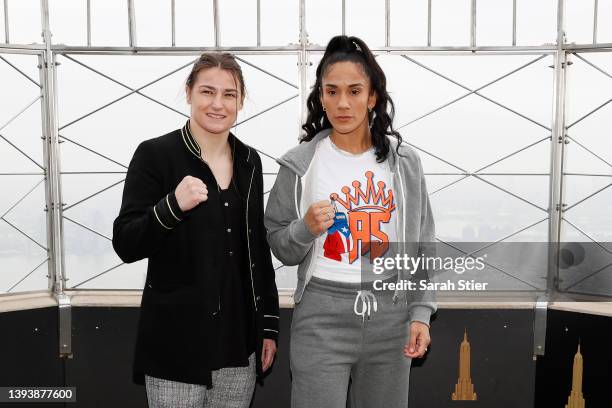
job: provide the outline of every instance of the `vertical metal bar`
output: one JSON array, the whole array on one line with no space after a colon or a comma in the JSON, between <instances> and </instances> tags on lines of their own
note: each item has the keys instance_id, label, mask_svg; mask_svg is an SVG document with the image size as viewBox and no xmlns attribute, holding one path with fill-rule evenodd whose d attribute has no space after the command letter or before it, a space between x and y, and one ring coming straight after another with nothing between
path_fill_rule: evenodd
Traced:
<instances>
[{"instance_id":1,"label":"vertical metal bar","mask_svg":"<svg viewBox=\"0 0 612 408\"><path fill-rule=\"evenodd\" d=\"M385 0L385 46L388 47L390 46L390 0Z\"/></svg>"},{"instance_id":2,"label":"vertical metal bar","mask_svg":"<svg viewBox=\"0 0 612 408\"><path fill-rule=\"evenodd\" d=\"M91 0L87 0L87 45L91 47Z\"/></svg>"},{"instance_id":3,"label":"vertical metal bar","mask_svg":"<svg viewBox=\"0 0 612 408\"><path fill-rule=\"evenodd\" d=\"M128 10L128 18L129 40L129 47L137 47L136 30L135 11L134 4L134 0L127 0Z\"/></svg>"},{"instance_id":4,"label":"vertical metal bar","mask_svg":"<svg viewBox=\"0 0 612 408\"><path fill-rule=\"evenodd\" d=\"M257 47L261 46L261 0L257 0Z\"/></svg>"},{"instance_id":5,"label":"vertical metal bar","mask_svg":"<svg viewBox=\"0 0 612 408\"><path fill-rule=\"evenodd\" d=\"M346 0L342 0L342 35L346 35Z\"/></svg>"},{"instance_id":6,"label":"vertical metal bar","mask_svg":"<svg viewBox=\"0 0 612 408\"><path fill-rule=\"evenodd\" d=\"M301 114L299 120L298 129L301 129L301 125L305 122L307 115L308 80L309 54L307 48L309 44L306 26L306 11L305 0L299 0L299 34L300 50L298 55L299 79L300 109ZM298 132L298 138L299 136L299 130Z\"/></svg>"},{"instance_id":7,"label":"vertical metal bar","mask_svg":"<svg viewBox=\"0 0 612 408\"><path fill-rule=\"evenodd\" d=\"M63 209L61 189L61 169L59 149L57 111L57 98L56 85L57 81L56 68L56 56L52 51L51 33L49 23L49 11L48 0L41 0L41 13L42 33L45 49L39 57L42 98L41 109L46 174L45 183L45 191L47 211L47 231L49 254L49 287L58 301L59 313L59 357L68 357L72 356L71 341L71 311L70 298L64 292L66 281L64 260L63 231L63 220L62 213Z\"/></svg>"},{"instance_id":8,"label":"vertical metal bar","mask_svg":"<svg viewBox=\"0 0 612 408\"><path fill-rule=\"evenodd\" d=\"M517 16L517 0L513 0L513 14L512 33L512 45L515 46L516 44L516 36Z\"/></svg>"},{"instance_id":9,"label":"vertical metal bar","mask_svg":"<svg viewBox=\"0 0 612 408\"><path fill-rule=\"evenodd\" d=\"M9 0L4 0L4 5L3 3L4 9L4 14L5 34L5 43L10 43L9 32L9 21L8 4Z\"/></svg>"},{"instance_id":10,"label":"vertical metal bar","mask_svg":"<svg viewBox=\"0 0 612 408\"><path fill-rule=\"evenodd\" d=\"M171 0L171 44L173 47L176 46L176 27L175 22L176 24L175 5L175 0Z\"/></svg>"},{"instance_id":11,"label":"vertical metal bar","mask_svg":"<svg viewBox=\"0 0 612 408\"><path fill-rule=\"evenodd\" d=\"M594 0L594 8L593 27L593 44L597 44L597 33L598 13L598 0Z\"/></svg>"},{"instance_id":12,"label":"vertical metal bar","mask_svg":"<svg viewBox=\"0 0 612 408\"><path fill-rule=\"evenodd\" d=\"M219 16L219 9L218 0L213 0L213 15L214 33L214 37L215 47L219 47L220 45L220 37Z\"/></svg>"},{"instance_id":13,"label":"vertical metal bar","mask_svg":"<svg viewBox=\"0 0 612 408\"><path fill-rule=\"evenodd\" d=\"M48 77L46 73L48 54L39 55L39 73L42 97L41 104L41 126L43 134L42 138L43 142L43 152L45 171L45 190L46 212L47 240L48 255L49 259L48 266L48 290L55 293L55 283L58 276L57 269L58 262L54 248L55 237L54 220L54 198L52 181L53 179L50 174L50 169L53 167L51 161L51 139L50 135L52 131L49 127L50 119L50 115L48 112L50 108L49 103ZM46 45L49 38L48 31L46 25L47 19L45 13L46 2L41 0L41 18L43 41ZM46 49L50 51L50 46L47 45Z\"/></svg>"},{"instance_id":14,"label":"vertical metal bar","mask_svg":"<svg viewBox=\"0 0 612 408\"><path fill-rule=\"evenodd\" d=\"M563 184L563 168L565 159L564 148L566 137L565 114L565 104L567 64L567 54L563 48L565 43L564 22L565 0L558 0L557 19L557 48L554 58L554 72L552 130L551 138L550 161L549 200L549 222L548 239L549 243L547 271L547 284L546 293L543 297L539 298L534 323L534 355L544 355L545 351L546 325L546 309L548 301L556 293L559 259L559 244L561 240L561 233L564 189Z\"/></svg>"},{"instance_id":15,"label":"vertical metal bar","mask_svg":"<svg viewBox=\"0 0 612 408\"><path fill-rule=\"evenodd\" d=\"M427 46L431 46L431 41L432 21L432 0L428 0L428 11L427 32Z\"/></svg>"},{"instance_id":16,"label":"vertical metal bar","mask_svg":"<svg viewBox=\"0 0 612 408\"><path fill-rule=\"evenodd\" d=\"M472 47L476 47L476 11L477 13L476 6L476 0L472 0L471 3L471 17L470 38L470 43Z\"/></svg>"}]
</instances>

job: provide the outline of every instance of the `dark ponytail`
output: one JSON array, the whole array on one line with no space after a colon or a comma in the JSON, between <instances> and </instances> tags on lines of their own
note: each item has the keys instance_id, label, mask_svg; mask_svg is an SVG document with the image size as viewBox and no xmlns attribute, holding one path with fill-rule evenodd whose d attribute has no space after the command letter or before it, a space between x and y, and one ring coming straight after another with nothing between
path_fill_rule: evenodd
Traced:
<instances>
[{"instance_id":1,"label":"dark ponytail","mask_svg":"<svg viewBox=\"0 0 612 408\"><path fill-rule=\"evenodd\" d=\"M332 127L323 109L321 102L322 79L329 68L335 63L349 61L360 65L363 69L370 82L370 91L377 95L376 104L368 116L372 141L378 163L384 161L388 156L390 143L387 135L394 136L398 142L396 149L399 155L399 147L402 142L401 135L394 129L392 124L395 113L394 105L386 89L386 76L368 47L362 40L356 37L342 35L333 37L327 45L324 55L319 64L316 71L316 80L312 90L307 100L308 117L301 128L307 133L300 138L300 142L310 141L319 131Z\"/></svg>"}]
</instances>

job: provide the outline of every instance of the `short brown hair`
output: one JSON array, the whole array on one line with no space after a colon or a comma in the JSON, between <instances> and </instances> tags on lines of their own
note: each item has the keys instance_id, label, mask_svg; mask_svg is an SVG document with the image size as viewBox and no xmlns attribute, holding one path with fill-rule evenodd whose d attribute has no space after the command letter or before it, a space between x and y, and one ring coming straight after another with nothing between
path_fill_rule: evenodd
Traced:
<instances>
[{"instance_id":1,"label":"short brown hair","mask_svg":"<svg viewBox=\"0 0 612 408\"><path fill-rule=\"evenodd\" d=\"M245 95L245 88L242 70L233 55L229 53L203 53L194 64L191 71L186 80L186 86L190 91L195 82L198 74L202 69L217 68L228 71L232 74L238 85L241 100L243 100Z\"/></svg>"}]
</instances>

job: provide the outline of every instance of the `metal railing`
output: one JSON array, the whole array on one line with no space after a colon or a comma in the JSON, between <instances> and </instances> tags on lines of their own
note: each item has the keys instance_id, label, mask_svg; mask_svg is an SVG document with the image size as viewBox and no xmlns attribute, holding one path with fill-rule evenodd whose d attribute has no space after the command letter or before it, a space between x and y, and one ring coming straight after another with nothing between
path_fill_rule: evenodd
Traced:
<instances>
[{"instance_id":1,"label":"metal railing","mask_svg":"<svg viewBox=\"0 0 612 408\"><path fill-rule=\"evenodd\" d=\"M296 43L283 46L264 46L261 37L261 0L257 0L256 26L257 46L225 47L222 40L220 10L222 2L212 0L214 36L214 45L207 47L182 47L176 45L176 0L169 0L170 46L140 47L137 40L136 4L134 0L126 0L127 45L123 47L92 46L92 21L91 0L86 3L86 46L72 46L53 43L49 15L49 0L40 0L42 44L11 44L9 0L3 0L5 43L0 45L0 63L5 63L40 89L41 93L0 128L0 138L41 169L41 173L27 173L43 176L33 188L14 202L0 219L47 251L48 257L9 288L9 293L24 279L47 263L48 267L48 287L59 299L63 311L69 313L69 299L66 295L66 289L77 288L121 266L116 265L96 273L87 279L68 286L66 280L64 237L64 220L74 224L110 241L111 237L69 216L71 209L123 182L119 180L69 205L63 202L61 176L72 172L62 172L60 143L66 142L86 150L127 170L126 164L63 134L64 130L134 94L184 117L184 113L141 91L193 63L184 64L138 87L134 87L82 61L80 55L197 55L204 51L231 51L243 63L274 79L295 89L296 93L242 120L237 126L277 108L297 98L300 102L301 117L295 119L299 122L304 120L306 98L309 92L309 69L313 55L319 55L324 49L323 45L310 43L307 31L306 0L299 0L299 33ZM470 0L469 44L462 46L431 46L432 26L436 21L431 6L437 0L427 0L427 46L403 46L391 45L391 1L385 0L384 44L372 47L376 55L397 55L407 62L462 89L466 92L399 126L398 129L406 128L470 96L477 96L505 111L544 130L547 135L477 169L470 171L420 146L412 144L414 148L447 164L457 171L446 173L459 178L431 192L432 196L449 187L470 178L476 179L542 212L542 218L500 238L491 244L503 241L529 228L548 221L548 241L557 244L562 241L563 222L570 223L565 214L576 206L609 188L612 183L574 203L565 203L565 176L571 174L564 170L568 143L573 143L610 167L611 163L571 136L568 131L575 125L612 102L612 98L571 123L566 125L566 91L567 71L573 57L610 78L611 74L589 60L587 53L612 51L612 43L598 43L598 1L594 0L592 44L568 44L565 35L565 0L558 0L556 44L517 46L517 0L512 0L512 45L496 46L478 46L477 41L477 0ZM552 126L547 125L482 93L485 89L549 56L553 58L553 75ZM57 86L58 56L116 84L125 89L126 93L66 123L58 123ZM548 209L487 180L483 176L496 174L484 172L494 165L550 139L550 172L539 174L549 176L549 190ZM416 55L533 55L533 59L478 87L470 87L418 60ZM44 163L39 163L1 134L1 130L40 100ZM44 181L45 186L47 221L47 242L44 246L4 217ZM298 83L294 83L241 57L248 54L273 55L295 55L297 59ZM12 53L33 55L38 58L40 78L34 79L1 55ZM550 293L558 289L558 254L551 250L548 265L546 289ZM543 353L542 320L540 315L535 338L536 353ZM341 32L346 34L347 0L341 0L342 13ZM68 340L61 342L61 354L70 354L70 344ZM612 177L612 174L570 173L574 175ZM597 241L576 225L572 224L593 242ZM125 173L118 172L81 172L88 174ZM260 150L266 157L275 157ZM522 175L518 173L503 173L510 175Z\"/></svg>"}]
</instances>

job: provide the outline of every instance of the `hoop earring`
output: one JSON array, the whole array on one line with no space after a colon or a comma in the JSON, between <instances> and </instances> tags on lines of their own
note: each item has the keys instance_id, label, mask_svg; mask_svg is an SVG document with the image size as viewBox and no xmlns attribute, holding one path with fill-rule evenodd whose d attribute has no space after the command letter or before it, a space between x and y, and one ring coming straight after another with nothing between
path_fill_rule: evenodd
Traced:
<instances>
[{"instance_id":1,"label":"hoop earring","mask_svg":"<svg viewBox=\"0 0 612 408\"><path fill-rule=\"evenodd\" d=\"M325 112L326 111L326 107L324 106L322 106L323 111Z\"/></svg>"}]
</instances>

